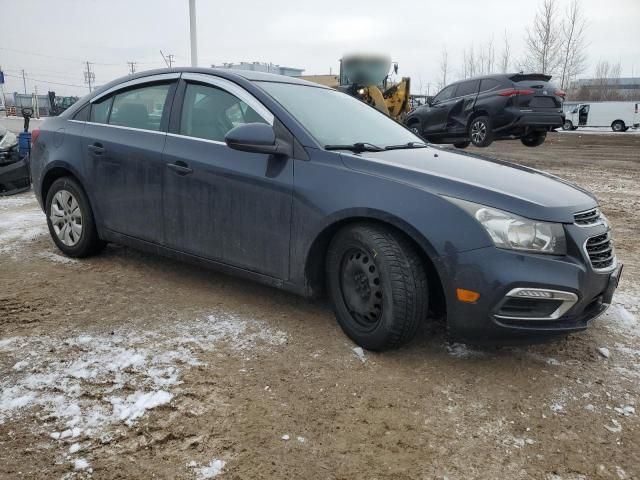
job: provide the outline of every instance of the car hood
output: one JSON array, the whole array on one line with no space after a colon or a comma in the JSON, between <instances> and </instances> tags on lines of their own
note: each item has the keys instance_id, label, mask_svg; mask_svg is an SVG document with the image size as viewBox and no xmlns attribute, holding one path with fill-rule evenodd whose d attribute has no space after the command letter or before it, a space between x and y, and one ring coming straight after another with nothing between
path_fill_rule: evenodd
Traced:
<instances>
[{"instance_id":1,"label":"car hood","mask_svg":"<svg viewBox=\"0 0 640 480\"><path fill-rule=\"evenodd\" d=\"M511 212L532 219L573 224L573 214L597 206L597 201L591 193L577 186L545 172L483 156L431 146L427 148L406 149L377 152L366 152L359 154L341 153L343 162L347 168L387 178L438 194L467 200Z\"/></svg>"}]
</instances>

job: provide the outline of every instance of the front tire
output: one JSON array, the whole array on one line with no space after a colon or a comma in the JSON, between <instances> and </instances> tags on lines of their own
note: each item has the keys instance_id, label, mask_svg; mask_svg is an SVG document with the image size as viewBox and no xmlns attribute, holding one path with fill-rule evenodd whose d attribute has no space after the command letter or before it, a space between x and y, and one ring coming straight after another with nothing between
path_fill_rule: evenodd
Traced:
<instances>
[{"instance_id":1,"label":"front tire","mask_svg":"<svg viewBox=\"0 0 640 480\"><path fill-rule=\"evenodd\" d=\"M537 132L520 138L522 144L528 147L535 147L539 146L543 144L546 138L546 132Z\"/></svg>"},{"instance_id":2,"label":"front tire","mask_svg":"<svg viewBox=\"0 0 640 480\"><path fill-rule=\"evenodd\" d=\"M428 300L428 290L426 274L418 249L401 234L382 226L362 223L349 226L338 232L331 242L326 259L327 288L338 322L345 333L356 343L365 349L377 351L396 348L408 342L414 337L419 324L427 316Z\"/></svg>"},{"instance_id":3,"label":"front tire","mask_svg":"<svg viewBox=\"0 0 640 480\"><path fill-rule=\"evenodd\" d=\"M490 119L486 116L479 116L472 120L469 126L468 136L475 147L488 147L493 141L493 133Z\"/></svg>"},{"instance_id":4,"label":"front tire","mask_svg":"<svg viewBox=\"0 0 640 480\"><path fill-rule=\"evenodd\" d=\"M460 142L452 144L457 148L462 149L463 149L467 148L470 144L472 142L468 141L463 141L465 142Z\"/></svg>"},{"instance_id":5,"label":"front tire","mask_svg":"<svg viewBox=\"0 0 640 480\"><path fill-rule=\"evenodd\" d=\"M570 120L566 120L563 125L562 128L563 130L568 131L574 130L574 128L573 124Z\"/></svg>"},{"instance_id":6,"label":"front tire","mask_svg":"<svg viewBox=\"0 0 640 480\"><path fill-rule=\"evenodd\" d=\"M102 249L105 244L98 236L94 218L88 199L83 189L77 181L70 177L63 177L54 181L47 194L45 203L48 228L51 236L57 247L66 255L72 257L85 257L96 253Z\"/></svg>"},{"instance_id":7,"label":"front tire","mask_svg":"<svg viewBox=\"0 0 640 480\"><path fill-rule=\"evenodd\" d=\"M626 127L624 122L620 120L617 120L612 123L611 127L614 132L622 132L626 131Z\"/></svg>"},{"instance_id":8,"label":"front tire","mask_svg":"<svg viewBox=\"0 0 640 480\"><path fill-rule=\"evenodd\" d=\"M421 138L424 138L421 131L420 124L418 121L412 121L414 122L410 123L407 127L415 134Z\"/></svg>"}]
</instances>

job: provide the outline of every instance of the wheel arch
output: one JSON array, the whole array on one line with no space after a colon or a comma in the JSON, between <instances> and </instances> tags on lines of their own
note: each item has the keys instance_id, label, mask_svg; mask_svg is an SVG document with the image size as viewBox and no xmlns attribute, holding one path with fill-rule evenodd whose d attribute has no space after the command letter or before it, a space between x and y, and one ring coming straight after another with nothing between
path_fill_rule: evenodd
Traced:
<instances>
[{"instance_id":1,"label":"wheel arch","mask_svg":"<svg viewBox=\"0 0 640 480\"><path fill-rule=\"evenodd\" d=\"M96 227L99 233L101 232L101 227L98 214L95 207L95 202L90 191L85 186L85 182L81 174L69 163L62 161L57 161L49 164L42 174L38 193L40 196L42 209L46 212L46 198L51 185L59 178L67 176L73 178L80 186L86 195L96 223Z\"/></svg>"},{"instance_id":2,"label":"wheel arch","mask_svg":"<svg viewBox=\"0 0 640 480\"><path fill-rule=\"evenodd\" d=\"M312 296L317 297L324 295L325 291L325 263L327 251L331 241L339 231L349 225L360 223L369 223L389 228L408 238L417 248L425 266L428 281L431 309L439 316L446 314L445 275L444 268L439 260L435 250L427 239L408 223L401 219L389 214L375 210L345 212L329 221L316 235L305 256L305 279Z\"/></svg>"},{"instance_id":3,"label":"wheel arch","mask_svg":"<svg viewBox=\"0 0 640 480\"><path fill-rule=\"evenodd\" d=\"M477 118L481 116L486 116L490 118L489 112L483 108L475 110L474 110L467 120L467 127L466 125L467 131L468 131L472 121L476 118Z\"/></svg>"}]
</instances>

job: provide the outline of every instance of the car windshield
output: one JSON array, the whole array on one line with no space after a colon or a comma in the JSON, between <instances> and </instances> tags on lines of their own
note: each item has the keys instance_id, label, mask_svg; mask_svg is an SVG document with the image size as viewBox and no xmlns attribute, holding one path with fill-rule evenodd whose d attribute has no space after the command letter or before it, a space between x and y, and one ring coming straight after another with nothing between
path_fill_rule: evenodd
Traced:
<instances>
[{"instance_id":1,"label":"car windshield","mask_svg":"<svg viewBox=\"0 0 640 480\"><path fill-rule=\"evenodd\" d=\"M421 139L390 118L362 102L346 94L330 89L295 84L268 82L256 82L297 119L322 146L332 146L362 144L368 144L383 148L396 145L409 144L413 142L420 144L424 143Z\"/></svg>"}]
</instances>

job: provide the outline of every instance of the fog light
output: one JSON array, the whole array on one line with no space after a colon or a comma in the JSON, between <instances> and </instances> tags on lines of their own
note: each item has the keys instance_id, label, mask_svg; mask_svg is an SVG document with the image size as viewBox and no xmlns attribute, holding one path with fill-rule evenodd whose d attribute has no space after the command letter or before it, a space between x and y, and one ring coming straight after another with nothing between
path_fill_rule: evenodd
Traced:
<instances>
[{"instance_id":1,"label":"fog light","mask_svg":"<svg viewBox=\"0 0 640 480\"><path fill-rule=\"evenodd\" d=\"M457 297L459 301L467 303L474 303L480 298L480 294L477 292L465 289L457 288L456 291Z\"/></svg>"}]
</instances>

